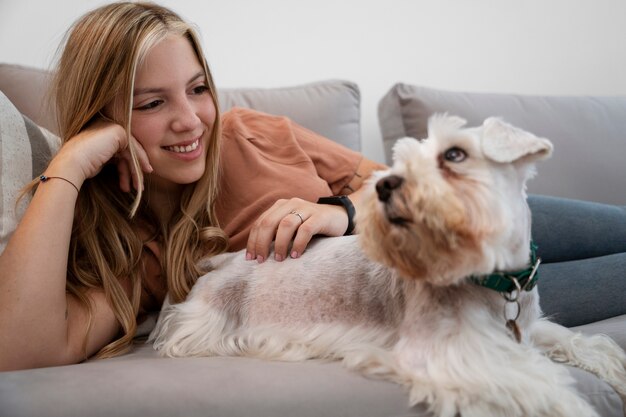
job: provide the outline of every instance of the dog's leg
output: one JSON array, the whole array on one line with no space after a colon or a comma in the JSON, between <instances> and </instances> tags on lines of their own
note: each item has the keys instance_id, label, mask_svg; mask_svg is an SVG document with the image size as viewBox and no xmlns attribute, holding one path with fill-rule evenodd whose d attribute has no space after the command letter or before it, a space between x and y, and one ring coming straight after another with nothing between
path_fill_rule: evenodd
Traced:
<instances>
[{"instance_id":1,"label":"dog's leg","mask_svg":"<svg viewBox=\"0 0 626 417\"><path fill-rule=\"evenodd\" d=\"M554 361L570 364L595 374L613 387L622 399L626 412L626 354L610 337L603 335L597 335L589 336L574 332L562 326L545 319L541 319L534 323L531 329L531 339L538 346Z\"/></svg>"},{"instance_id":2,"label":"dog's leg","mask_svg":"<svg viewBox=\"0 0 626 417\"><path fill-rule=\"evenodd\" d=\"M438 328L430 337L402 338L395 347L399 365L411 374L411 403L427 402L436 416L454 417L459 412L464 417L568 417L573 416L594 417L598 414L573 388L573 379L564 367L554 363L543 355L538 349L517 343L505 334L504 329L495 329L488 323L477 321L444 335Z\"/></svg>"},{"instance_id":3,"label":"dog's leg","mask_svg":"<svg viewBox=\"0 0 626 417\"><path fill-rule=\"evenodd\" d=\"M207 303L200 297L196 297L184 303L172 305L166 300L160 313L157 325L148 338L148 342L152 342L155 349L160 351L161 355L174 357L191 356L237 355L239 348L234 341L225 336L235 329L235 321L229 318L226 312L219 310Z\"/></svg>"},{"instance_id":4,"label":"dog's leg","mask_svg":"<svg viewBox=\"0 0 626 417\"><path fill-rule=\"evenodd\" d=\"M359 343L341 348L339 354L343 359L343 365L347 368L359 372L364 375L371 377L383 379L394 382L401 385L408 386L411 382L411 377L398 363L389 346L378 345L370 343Z\"/></svg>"}]
</instances>

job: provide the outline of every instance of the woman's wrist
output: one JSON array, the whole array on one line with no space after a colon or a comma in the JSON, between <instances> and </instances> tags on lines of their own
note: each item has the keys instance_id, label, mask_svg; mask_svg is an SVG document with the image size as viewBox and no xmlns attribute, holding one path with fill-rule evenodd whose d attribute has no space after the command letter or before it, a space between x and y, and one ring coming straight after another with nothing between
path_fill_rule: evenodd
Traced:
<instances>
[{"instance_id":1,"label":"woman's wrist","mask_svg":"<svg viewBox=\"0 0 626 417\"><path fill-rule=\"evenodd\" d=\"M77 191L80 189L85 179L84 175L80 169L75 169L76 165L65 161L60 161L54 158L39 178L40 182L45 182L49 179L59 178L73 185Z\"/></svg>"},{"instance_id":2,"label":"woman's wrist","mask_svg":"<svg viewBox=\"0 0 626 417\"><path fill-rule=\"evenodd\" d=\"M324 204L341 206L345 209L348 217L348 223L347 228L343 236L350 235L354 230L355 226L354 222L355 212L355 208L350 199L346 195L337 196L323 197L318 199L317 204Z\"/></svg>"}]
</instances>

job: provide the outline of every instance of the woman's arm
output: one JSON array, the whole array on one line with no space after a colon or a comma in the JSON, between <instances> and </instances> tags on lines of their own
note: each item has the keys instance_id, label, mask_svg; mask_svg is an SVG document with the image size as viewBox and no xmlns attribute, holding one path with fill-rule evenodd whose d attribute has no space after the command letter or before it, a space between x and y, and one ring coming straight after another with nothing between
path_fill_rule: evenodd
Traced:
<instances>
[{"instance_id":1,"label":"woman's arm","mask_svg":"<svg viewBox=\"0 0 626 417\"><path fill-rule=\"evenodd\" d=\"M92 290L86 294L92 303L94 314L94 326L87 336L88 311L72 296L65 293L70 240L77 194L84 180L97 174L103 165L121 150L126 148L126 135L124 129L117 125L103 123L81 133L64 144L45 172L49 180L39 185L23 217L0 258L0 370L27 368L72 363L85 359L82 345L86 342L88 355L94 353L114 337L118 330L118 324L101 291Z\"/></svg>"},{"instance_id":2,"label":"woman's arm","mask_svg":"<svg viewBox=\"0 0 626 417\"><path fill-rule=\"evenodd\" d=\"M341 236L346 232L348 225L348 217L345 208L339 206L320 204L297 198L279 200L259 217L252 228L248 239L246 256L248 260L256 259L260 262L266 260L269 254L271 243L274 239L274 258L280 262L288 257L297 258L303 253L313 236L319 234L329 236ZM349 185L343 189L349 197L357 213L361 206L362 186L373 171L386 169L386 166L364 158L360 163L356 173ZM292 240L291 250L287 253Z\"/></svg>"}]
</instances>

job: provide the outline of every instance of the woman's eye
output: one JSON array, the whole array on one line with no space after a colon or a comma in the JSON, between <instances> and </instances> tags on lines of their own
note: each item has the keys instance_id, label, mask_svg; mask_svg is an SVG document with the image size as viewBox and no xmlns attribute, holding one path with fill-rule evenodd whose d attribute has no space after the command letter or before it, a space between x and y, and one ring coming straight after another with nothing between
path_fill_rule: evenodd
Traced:
<instances>
[{"instance_id":1,"label":"woman's eye","mask_svg":"<svg viewBox=\"0 0 626 417\"><path fill-rule=\"evenodd\" d=\"M444 155L444 159L447 161L456 163L464 161L467 157L467 153L462 149L457 147L453 147L445 151Z\"/></svg>"},{"instance_id":2,"label":"woman's eye","mask_svg":"<svg viewBox=\"0 0 626 417\"><path fill-rule=\"evenodd\" d=\"M135 110L147 110L152 109L158 106L162 103L162 100L155 100L135 108L137 109Z\"/></svg>"},{"instance_id":3,"label":"woman's eye","mask_svg":"<svg viewBox=\"0 0 626 417\"><path fill-rule=\"evenodd\" d=\"M192 90L194 94L202 94L209 91L209 89L206 85L203 85L195 87Z\"/></svg>"}]
</instances>

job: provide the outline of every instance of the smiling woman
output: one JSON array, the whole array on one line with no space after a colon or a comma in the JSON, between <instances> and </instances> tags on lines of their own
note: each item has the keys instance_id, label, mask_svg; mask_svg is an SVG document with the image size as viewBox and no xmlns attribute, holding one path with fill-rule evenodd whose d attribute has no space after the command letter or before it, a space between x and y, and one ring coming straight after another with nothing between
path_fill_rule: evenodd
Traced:
<instances>
[{"instance_id":1,"label":"smiling woman","mask_svg":"<svg viewBox=\"0 0 626 417\"><path fill-rule=\"evenodd\" d=\"M0 337L0 369L30 368L79 362L92 356L113 357L129 349L138 324L146 314L159 309L167 293L173 303L183 301L199 276L208 270L197 262L203 257L247 247L247 260L266 261L274 241L274 259L298 258L314 235L339 236L352 231L351 213L341 206L314 203L321 197L341 194L359 210L360 187L373 169L383 167L284 118L239 108L220 116L215 87L195 31L171 10L151 3L120 2L101 7L81 17L69 31L52 85L62 146L42 174L46 181L33 181L28 190L34 195L0 259ZM42 255L29 259L41 247L48 248Z\"/></svg>"},{"instance_id":2,"label":"smiling woman","mask_svg":"<svg viewBox=\"0 0 626 417\"><path fill-rule=\"evenodd\" d=\"M219 154L219 126L215 89L194 31L173 12L153 4L117 3L98 8L82 17L69 32L52 87L63 145L44 172L49 181L30 184L35 191L28 209L0 259L0 298L7 311L0 320L0 334L19 334L18 339L1 337L1 369L43 366L77 362L96 353L101 357L116 355L128 349L137 325L137 317L147 310L159 308L167 289L173 300L182 300L201 271L195 264L201 256L226 250L227 238L219 228L212 207L216 192L216 176ZM38 247L48 247L44 255L26 264L18 261Z\"/></svg>"}]
</instances>

